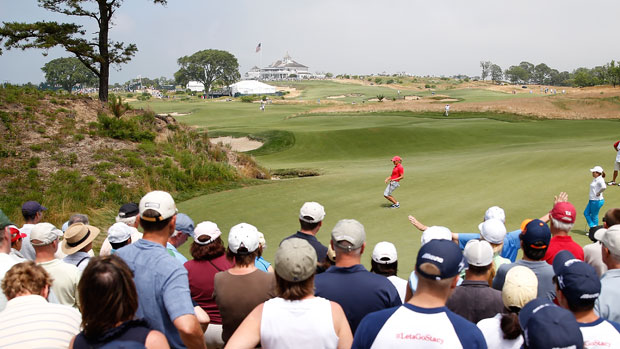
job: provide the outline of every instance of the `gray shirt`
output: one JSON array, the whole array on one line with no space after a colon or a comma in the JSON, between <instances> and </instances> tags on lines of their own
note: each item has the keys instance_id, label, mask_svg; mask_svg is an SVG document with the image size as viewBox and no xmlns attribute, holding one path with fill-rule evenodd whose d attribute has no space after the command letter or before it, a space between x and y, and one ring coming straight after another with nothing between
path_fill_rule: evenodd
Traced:
<instances>
[{"instance_id":1,"label":"gray shirt","mask_svg":"<svg viewBox=\"0 0 620 349\"><path fill-rule=\"evenodd\" d=\"M533 271L538 280L538 288L537 297L547 296L552 301L555 297L555 287L552 280L554 275L553 267L544 261L533 261L519 260L514 263L501 265L497 272L492 285L493 288L502 291L506 274L512 267L519 265L527 267Z\"/></svg>"},{"instance_id":2,"label":"gray shirt","mask_svg":"<svg viewBox=\"0 0 620 349\"><path fill-rule=\"evenodd\" d=\"M613 269L608 271L601 277L601 289L600 296L596 299L594 310L600 317L617 322L620 321L620 302L617 301L620 299L620 269Z\"/></svg>"}]
</instances>

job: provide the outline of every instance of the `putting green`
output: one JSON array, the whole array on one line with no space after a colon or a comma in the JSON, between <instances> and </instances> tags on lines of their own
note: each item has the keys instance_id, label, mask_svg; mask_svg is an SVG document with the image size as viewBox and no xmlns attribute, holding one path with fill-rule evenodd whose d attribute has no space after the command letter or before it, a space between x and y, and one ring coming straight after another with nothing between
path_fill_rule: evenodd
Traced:
<instances>
[{"instance_id":1,"label":"putting green","mask_svg":"<svg viewBox=\"0 0 620 349\"><path fill-rule=\"evenodd\" d=\"M271 169L310 168L320 171L321 176L270 181L266 184L211 194L179 203L179 210L190 215L197 222L210 219L219 225L225 240L230 227L241 222L253 223L266 237L268 246L264 256L270 262L281 239L295 232L299 227L297 219L299 209L305 201L317 201L324 205L327 215L318 237L322 243L328 244L331 229L340 218L355 218L365 225L367 236L367 246L362 262L369 267L372 250L377 242L386 240L396 244L399 255L399 275L404 278L412 271L421 235L406 219L410 213L427 225L444 225L456 232L476 232L485 210L491 205L499 205L506 210L508 231L517 229L522 219L540 217L550 210L555 193L566 191L579 212L572 238L582 244L589 243L584 232L586 225L582 212L587 203L591 166L600 165L611 173L614 156L611 145L617 139L618 121L529 120L506 122L511 116L487 114L456 114L446 119L408 112L372 114L313 114L300 117L287 117L309 107L271 104L262 114L256 105L236 102L205 102L183 107L193 110L193 115L178 117L180 121L218 131L251 134L272 130L290 131L296 140L292 147L256 158L261 165ZM406 176L394 194L401 204L401 209L386 209L387 200L382 197L385 178L392 170L390 159L394 154L402 157ZM620 187L611 187L605 193L606 202L601 212L619 204ZM155 111L183 111L172 103L150 103ZM180 248L187 255L189 243Z\"/></svg>"}]
</instances>

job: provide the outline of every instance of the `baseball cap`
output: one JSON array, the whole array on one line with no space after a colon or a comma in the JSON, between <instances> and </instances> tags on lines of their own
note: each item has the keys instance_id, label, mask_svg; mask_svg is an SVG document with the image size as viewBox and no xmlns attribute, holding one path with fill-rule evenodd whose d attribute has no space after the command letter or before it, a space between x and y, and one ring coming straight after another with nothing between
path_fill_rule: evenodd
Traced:
<instances>
[{"instance_id":1,"label":"baseball cap","mask_svg":"<svg viewBox=\"0 0 620 349\"><path fill-rule=\"evenodd\" d=\"M421 245L423 245L434 239L452 240L452 232L447 227L439 226L431 226L426 229L422 234L421 239Z\"/></svg>"},{"instance_id":2,"label":"baseball cap","mask_svg":"<svg viewBox=\"0 0 620 349\"><path fill-rule=\"evenodd\" d=\"M172 196L168 192L160 191L153 191L148 193L140 200L139 207L140 219L151 222L156 222L165 220L175 215L178 211ZM156 217L145 217L144 212L149 209L157 212L160 215Z\"/></svg>"},{"instance_id":3,"label":"baseball cap","mask_svg":"<svg viewBox=\"0 0 620 349\"><path fill-rule=\"evenodd\" d=\"M37 223L33 228L30 235L31 244L34 246L42 246L47 245L58 239L59 237L63 235L62 231L58 229L50 223ZM35 244L34 240L40 241Z\"/></svg>"},{"instance_id":4,"label":"baseball cap","mask_svg":"<svg viewBox=\"0 0 620 349\"><path fill-rule=\"evenodd\" d=\"M551 217L562 222L570 224L575 223L576 215L576 211L574 206L569 202L557 202L554 206L550 213Z\"/></svg>"},{"instance_id":5,"label":"baseball cap","mask_svg":"<svg viewBox=\"0 0 620 349\"><path fill-rule=\"evenodd\" d=\"M488 220L493 218L498 219L505 223L505 213L503 209L501 207L497 206L491 206L485 211L484 220L482 223L479 224L478 228L481 229L483 222Z\"/></svg>"},{"instance_id":6,"label":"baseball cap","mask_svg":"<svg viewBox=\"0 0 620 349\"><path fill-rule=\"evenodd\" d=\"M363 225L355 219L341 219L334 227L331 234L332 240L337 247L350 251L355 250L362 247L365 241L366 235ZM347 241L352 245L348 246L339 243L343 241Z\"/></svg>"},{"instance_id":7,"label":"baseball cap","mask_svg":"<svg viewBox=\"0 0 620 349\"><path fill-rule=\"evenodd\" d=\"M316 223L320 222L324 219L325 215L324 207L320 204L316 202L305 202L301 208L300 211L299 219L308 223Z\"/></svg>"},{"instance_id":8,"label":"baseball cap","mask_svg":"<svg viewBox=\"0 0 620 349\"><path fill-rule=\"evenodd\" d=\"M513 307L521 309L529 302L537 297L538 289L538 279L533 271L529 267L518 265L509 269L505 276L505 280L502 289L502 298L504 306L509 309Z\"/></svg>"},{"instance_id":9,"label":"baseball cap","mask_svg":"<svg viewBox=\"0 0 620 349\"><path fill-rule=\"evenodd\" d=\"M546 297L541 297L533 300L526 304L519 313L519 321L523 332L525 344L530 348L584 348L584 343L581 331L577 322L573 314L568 310L555 305L549 301Z\"/></svg>"},{"instance_id":10,"label":"baseball cap","mask_svg":"<svg viewBox=\"0 0 620 349\"><path fill-rule=\"evenodd\" d=\"M175 226L175 230L184 233L191 236L194 230L194 223L192 219L187 215L182 213L178 213Z\"/></svg>"},{"instance_id":11,"label":"baseball cap","mask_svg":"<svg viewBox=\"0 0 620 349\"><path fill-rule=\"evenodd\" d=\"M221 232L219 228L216 223L209 221L206 221L199 223L193 231L193 236L194 242L200 245L206 245L214 242L217 238L221 236ZM209 236L209 240L203 242L198 239L201 236Z\"/></svg>"},{"instance_id":12,"label":"baseball cap","mask_svg":"<svg viewBox=\"0 0 620 349\"><path fill-rule=\"evenodd\" d=\"M21 238L23 238L27 236L27 234L23 233L21 233L18 227L14 225L10 225L6 227L10 229L9 230L11 238L11 243L15 242L16 241Z\"/></svg>"},{"instance_id":13,"label":"baseball cap","mask_svg":"<svg viewBox=\"0 0 620 349\"><path fill-rule=\"evenodd\" d=\"M37 213L38 212L47 210L47 208L46 208L37 202L35 201L26 201L22 206L22 213L26 215L32 215Z\"/></svg>"},{"instance_id":14,"label":"baseball cap","mask_svg":"<svg viewBox=\"0 0 620 349\"><path fill-rule=\"evenodd\" d=\"M520 235L520 239L523 241L524 245L537 249L543 249L547 248L550 242L551 236L550 230L546 223L538 219L535 219L526 224Z\"/></svg>"},{"instance_id":15,"label":"baseball cap","mask_svg":"<svg viewBox=\"0 0 620 349\"><path fill-rule=\"evenodd\" d=\"M72 254L78 251L87 245L95 239L99 234L101 230L96 227L79 222L70 225L64 235L64 239L61 246L62 252L68 255Z\"/></svg>"},{"instance_id":16,"label":"baseball cap","mask_svg":"<svg viewBox=\"0 0 620 349\"><path fill-rule=\"evenodd\" d=\"M259 245L259 241L258 232L257 228L252 225L245 223L241 223L231 227L228 238L229 249L234 253L245 254L246 252L238 252L239 248L243 247L247 248L247 253L252 253L257 249Z\"/></svg>"},{"instance_id":17,"label":"baseball cap","mask_svg":"<svg viewBox=\"0 0 620 349\"><path fill-rule=\"evenodd\" d=\"M132 229L126 224L121 222L117 222L110 227L107 232L108 236L108 241L111 243L121 243L127 241L131 237Z\"/></svg>"},{"instance_id":18,"label":"baseball cap","mask_svg":"<svg viewBox=\"0 0 620 349\"><path fill-rule=\"evenodd\" d=\"M127 203L122 205L119 210L118 215L119 218L126 218L133 217L139 214L139 208L138 204L131 202L132 203Z\"/></svg>"},{"instance_id":19,"label":"baseball cap","mask_svg":"<svg viewBox=\"0 0 620 349\"><path fill-rule=\"evenodd\" d=\"M599 229L594 235L597 240L601 242L604 246L608 248L612 254L612 255L620 257L620 224L616 224L607 229Z\"/></svg>"},{"instance_id":20,"label":"baseball cap","mask_svg":"<svg viewBox=\"0 0 620 349\"><path fill-rule=\"evenodd\" d=\"M596 166L589 170L592 172L604 173L602 172L604 172L603 168L600 166Z\"/></svg>"},{"instance_id":21,"label":"baseball cap","mask_svg":"<svg viewBox=\"0 0 620 349\"><path fill-rule=\"evenodd\" d=\"M290 282L297 282L307 280L315 273L317 264L317 257L316 252L312 246L305 240L297 238L283 240L276 252L274 259L274 267L275 271L279 277Z\"/></svg>"},{"instance_id":22,"label":"baseball cap","mask_svg":"<svg viewBox=\"0 0 620 349\"><path fill-rule=\"evenodd\" d=\"M463 254L469 265L478 266L486 266L490 265L493 261L493 249L489 242L483 240L479 240L475 239L467 242Z\"/></svg>"},{"instance_id":23,"label":"baseball cap","mask_svg":"<svg viewBox=\"0 0 620 349\"><path fill-rule=\"evenodd\" d=\"M1 209L0 212L0 229L7 227L5 226L13 225L13 221L12 223L11 221Z\"/></svg>"},{"instance_id":24,"label":"baseball cap","mask_svg":"<svg viewBox=\"0 0 620 349\"><path fill-rule=\"evenodd\" d=\"M453 277L459 274L465 267L466 262L460 249L457 244L447 240L432 240L422 246L418 253L416 263L416 271L424 278L439 280ZM435 265L439 270L439 274L431 274L424 272L421 268L422 265L428 263Z\"/></svg>"},{"instance_id":25,"label":"baseball cap","mask_svg":"<svg viewBox=\"0 0 620 349\"><path fill-rule=\"evenodd\" d=\"M600 280L594 268L590 265L580 260L576 259L572 253L566 250L562 250L556 254L553 263L553 269L558 281L558 286L564 295L571 304L591 303L599 296L601 288Z\"/></svg>"},{"instance_id":26,"label":"baseball cap","mask_svg":"<svg viewBox=\"0 0 620 349\"><path fill-rule=\"evenodd\" d=\"M391 161L402 161L401 157L399 156L394 156Z\"/></svg>"},{"instance_id":27,"label":"baseball cap","mask_svg":"<svg viewBox=\"0 0 620 349\"><path fill-rule=\"evenodd\" d=\"M395 247L391 242L383 241L376 244L373 251L372 256L372 260L380 264L389 264L393 263L397 261L397 251Z\"/></svg>"},{"instance_id":28,"label":"baseball cap","mask_svg":"<svg viewBox=\"0 0 620 349\"><path fill-rule=\"evenodd\" d=\"M481 235L483 239L491 243L495 244L499 244L503 243L506 233L506 229L504 224L501 220L496 218L492 218L483 222L480 228Z\"/></svg>"}]
</instances>

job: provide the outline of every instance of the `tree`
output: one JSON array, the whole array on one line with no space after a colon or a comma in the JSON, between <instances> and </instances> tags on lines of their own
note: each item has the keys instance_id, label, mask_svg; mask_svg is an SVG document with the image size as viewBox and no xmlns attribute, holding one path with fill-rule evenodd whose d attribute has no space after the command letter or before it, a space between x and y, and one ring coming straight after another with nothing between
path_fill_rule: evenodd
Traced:
<instances>
[{"instance_id":1,"label":"tree","mask_svg":"<svg viewBox=\"0 0 620 349\"><path fill-rule=\"evenodd\" d=\"M51 86L60 86L70 93L75 85L80 84L92 86L97 84L97 76L90 70L78 59L74 57L69 58L61 58L55 59L45 64L42 70L45 74L47 84Z\"/></svg>"},{"instance_id":2,"label":"tree","mask_svg":"<svg viewBox=\"0 0 620 349\"><path fill-rule=\"evenodd\" d=\"M490 66L489 71L492 81L496 83L501 81L503 76L501 67L496 64L494 64Z\"/></svg>"},{"instance_id":3,"label":"tree","mask_svg":"<svg viewBox=\"0 0 620 349\"><path fill-rule=\"evenodd\" d=\"M238 69L239 65L235 56L226 51L211 49L196 52L190 56L184 56L178 59L178 63L181 67L174 75L176 82L182 85L186 84L190 81L198 81L203 84L205 93L209 92L213 84L216 83L223 85L229 85L241 78Z\"/></svg>"},{"instance_id":4,"label":"tree","mask_svg":"<svg viewBox=\"0 0 620 349\"><path fill-rule=\"evenodd\" d=\"M611 86L616 87L616 85L620 84L620 65L616 65L616 63L613 59L609 64L606 65L607 71L608 81L613 85Z\"/></svg>"},{"instance_id":5,"label":"tree","mask_svg":"<svg viewBox=\"0 0 620 349\"><path fill-rule=\"evenodd\" d=\"M531 78L534 73L534 68L535 68L534 64L531 63L526 61L524 61L519 64L519 66L522 68L527 72L527 77L523 82L528 83L526 82L530 82Z\"/></svg>"},{"instance_id":6,"label":"tree","mask_svg":"<svg viewBox=\"0 0 620 349\"><path fill-rule=\"evenodd\" d=\"M515 84L518 83L526 83L529 75L528 73L523 67L519 66L511 66L503 72L506 78L510 81Z\"/></svg>"},{"instance_id":7,"label":"tree","mask_svg":"<svg viewBox=\"0 0 620 349\"><path fill-rule=\"evenodd\" d=\"M47 50L42 54L46 55L49 48L59 46L72 53L90 70L99 78L99 99L104 102L108 100L108 86L110 65L114 64L118 65L129 62L137 51L136 44L109 41L109 30L112 25L112 19L115 12L121 5L124 0L38 0L39 6L50 11L66 15L91 18L98 22L98 29L97 36L91 40L85 39L86 31L79 25L73 23L43 22L30 23L4 22L0 30L0 42L5 41L4 46L7 50L16 48L23 49L35 48ZM168 0L149 0L155 3L166 4ZM95 4L97 9L92 11L87 8L91 3Z\"/></svg>"},{"instance_id":8,"label":"tree","mask_svg":"<svg viewBox=\"0 0 620 349\"><path fill-rule=\"evenodd\" d=\"M482 69L481 76L482 80L484 80L489 76L490 68L492 65L493 64L489 61L480 61L480 65Z\"/></svg>"},{"instance_id":9,"label":"tree","mask_svg":"<svg viewBox=\"0 0 620 349\"><path fill-rule=\"evenodd\" d=\"M552 69L545 64L544 63L540 63L534 67L532 78L533 82L539 84L548 84L550 80L551 72Z\"/></svg>"}]
</instances>

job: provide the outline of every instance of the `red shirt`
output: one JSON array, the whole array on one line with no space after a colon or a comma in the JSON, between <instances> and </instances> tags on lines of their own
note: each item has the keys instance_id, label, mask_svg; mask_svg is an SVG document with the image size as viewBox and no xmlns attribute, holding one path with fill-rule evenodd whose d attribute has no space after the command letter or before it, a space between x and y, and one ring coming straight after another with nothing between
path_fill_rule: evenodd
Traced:
<instances>
[{"instance_id":1,"label":"red shirt","mask_svg":"<svg viewBox=\"0 0 620 349\"><path fill-rule=\"evenodd\" d=\"M402 176L404 172L404 170L401 164L398 164L394 166L390 180L393 180Z\"/></svg>"},{"instance_id":2,"label":"red shirt","mask_svg":"<svg viewBox=\"0 0 620 349\"><path fill-rule=\"evenodd\" d=\"M543 259L548 263L552 265L556 254L562 250L567 250L573 254L577 259L584 261L584 255L583 248L578 244L574 242L570 236L555 236L551 238L548 249Z\"/></svg>"},{"instance_id":3,"label":"red shirt","mask_svg":"<svg viewBox=\"0 0 620 349\"><path fill-rule=\"evenodd\" d=\"M231 268L234 264L227 260L225 254L208 261L199 261L191 260L183 264L188 271L189 286L192 298L210 317L211 323L216 324L222 324L222 319L215 301L212 296L214 289L214 278L217 273Z\"/></svg>"}]
</instances>

